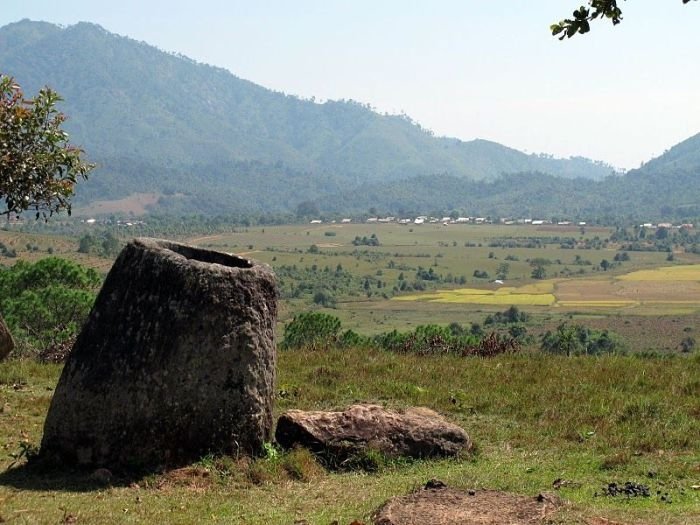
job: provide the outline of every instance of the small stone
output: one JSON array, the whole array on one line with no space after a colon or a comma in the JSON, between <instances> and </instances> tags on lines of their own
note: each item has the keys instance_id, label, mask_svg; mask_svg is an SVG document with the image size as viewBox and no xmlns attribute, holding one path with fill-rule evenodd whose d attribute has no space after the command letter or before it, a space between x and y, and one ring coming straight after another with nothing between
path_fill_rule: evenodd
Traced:
<instances>
[{"instance_id":1,"label":"small stone","mask_svg":"<svg viewBox=\"0 0 700 525\"><path fill-rule=\"evenodd\" d=\"M434 478L427 482L424 488L427 489L439 489L446 488L447 485L443 482Z\"/></svg>"}]
</instances>

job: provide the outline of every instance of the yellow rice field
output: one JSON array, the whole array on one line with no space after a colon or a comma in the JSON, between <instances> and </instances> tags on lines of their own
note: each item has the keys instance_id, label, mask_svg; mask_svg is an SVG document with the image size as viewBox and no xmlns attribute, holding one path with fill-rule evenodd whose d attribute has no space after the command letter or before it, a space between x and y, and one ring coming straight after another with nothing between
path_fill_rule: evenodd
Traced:
<instances>
[{"instance_id":1,"label":"yellow rice field","mask_svg":"<svg viewBox=\"0 0 700 525\"><path fill-rule=\"evenodd\" d=\"M618 279L628 281L700 281L700 264L694 265L682 265L678 266L662 267L649 270L641 270L629 273L618 277Z\"/></svg>"},{"instance_id":2,"label":"yellow rice field","mask_svg":"<svg viewBox=\"0 0 700 525\"><path fill-rule=\"evenodd\" d=\"M618 309L641 308L655 308L662 314L666 308L685 307L691 311L700 308L700 265L685 265L659 268L632 272L621 276L599 277L591 279L551 279L518 287L504 286L491 290L487 289L467 288L422 293L396 297L393 301L413 301L435 303L446 303L492 305L543 306L567 308Z\"/></svg>"},{"instance_id":3,"label":"yellow rice field","mask_svg":"<svg viewBox=\"0 0 700 525\"><path fill-rule=\"evenodd\" d=\"M551 306L556 302L555 296L551 293L554 288L553 282L544 282L520 287L503 287L493 290L466 288L451 290L446 290L430 293L401 296L393 299L399 301L413 301L494 305L518 305Z\"/></svg>"}]
</instances>

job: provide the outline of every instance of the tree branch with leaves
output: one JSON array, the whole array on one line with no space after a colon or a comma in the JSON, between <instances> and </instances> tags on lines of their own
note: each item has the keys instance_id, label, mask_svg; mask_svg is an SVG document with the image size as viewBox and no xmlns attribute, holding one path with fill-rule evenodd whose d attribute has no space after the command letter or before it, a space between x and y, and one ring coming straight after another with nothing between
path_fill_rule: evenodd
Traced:
<instances>
[{"instance_id":1,"label":"tree branch with leaves","mask_svg":"<svg viewBox=\"0 0 700 525\"><path fill-rule=\"evenodd\" d=\"M62 100L60 96L48 87L42 88L34 99L26 99L20 87L11 77L0 74L0 198L5 200L4 209L0 208L0 215L19 214L27 210L35 211L37 220L41 215L45 219L62 210L71 211L70 199L74 192L75 184L81 179L85 179L95 165L84 162L81 149L68 143L68 134L60 127L66 119L65 115L56 109L56 104Z\"/></svg>"},{"instance_id":2,"label":"tree branch with leaves","mask_svg":"<svg viewBox=\"0 0 700 525\"><path fill-rule=\"evenodd\" d=\"M563 40L571 37L577 34L584 34L590 32L590 23L593 21L607 19L611 21L613 25L619 24L622 20L622 11L619 6L617 0L589 0L589 7L581 6L573 12L573 18L568 18L549 26L553 36L558 36L559 40ZM688 4L691 0L682 0L683 4Z\"/></svg>"}]
</instances>

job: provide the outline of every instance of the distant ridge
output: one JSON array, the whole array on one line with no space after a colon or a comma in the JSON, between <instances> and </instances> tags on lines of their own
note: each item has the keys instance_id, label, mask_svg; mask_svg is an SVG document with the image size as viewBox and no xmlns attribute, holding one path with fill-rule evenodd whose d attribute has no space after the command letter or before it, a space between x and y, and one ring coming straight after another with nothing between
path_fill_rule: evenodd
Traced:
<instances>
[{"instance_id":1,"label":"distant ridge","mask_svg":"<svg viewBox=\"0 0 700 525\"><path fill-rule=\"evenodd\" d=\"M691 137L674 146L659 156L644 164L639 171L646 172L658 172L672 170L696 170L700 168L700 133Z\"/></svg>"},{"instance_id":2,"label":"distant ridge","mask_svg":"<svg viewBox=\"0 0 700 525\"><path fill-rule=\"evenodd\" d=\"M612 172L611 166L583 158L561 159L528 154L486 140L463 141L436 137L404 116L381 115L354 101L330 101L319 104L266 89L223 70L158 50L150 45L111 33L96 25L83 22L67 27L25 20L0 28L0 72L14 76L29 95L48 84L65 98L62 108L70 117L67 126L74 142L83 146L90 158L101 166L79 191L78 202L123 198L132 194L149 192L163 195L158 206L163 210L211 213L252 210L291 211L299 202L341 193L359 185L376 184L441 174L467 180L493 180L506 173L535 172L571 178L601 179Z\"/></svg>"}]
</instances>

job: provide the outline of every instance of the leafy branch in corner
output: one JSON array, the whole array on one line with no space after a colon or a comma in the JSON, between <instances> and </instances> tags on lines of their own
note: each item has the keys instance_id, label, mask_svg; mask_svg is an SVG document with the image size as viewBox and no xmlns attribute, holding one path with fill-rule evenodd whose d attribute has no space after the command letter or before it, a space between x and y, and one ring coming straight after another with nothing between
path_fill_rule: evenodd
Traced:
<instances>
[{"instance_id":1,"label":"leafy branch in corner","mask_svg":"<svg viewBox=\"0 0 700 525\"><path fill-rule=\"evenodd\" d=\"M568 18L549 26L553 36L558 36L559 40L563 40L571 37L578 33L583 34L590 32L590 23L595 20L600 19L608 19L612 21L613 25L619 24L622 20L622 11L618 5L618 0L589 0L590 9L584 6L580 7L573 12L573 18ZM689 3L692 0L682 0L683 4Z\"/></svg>"},{"instance_id":2,"label":"leafy branch in corner","mask_svg":"<svg viewBox=\"0 0 700 525\"><path fill-rule=\"evenodd\" d=\"M70 213L71 208L70 199L74 192L74 186L81 179L85 179L95 165L83 161L82 150L68 143L68 135L61 127L67 117L55 108L62 98L48 87L41 89L34 99L26 99L22 90L12 77L0 74L0 200L4 199L5 205L0 207L0 215L19 214L26 210L34 210L37 220L42 214L45 219L64 209Z\"/></svg>"}]
</instances>

